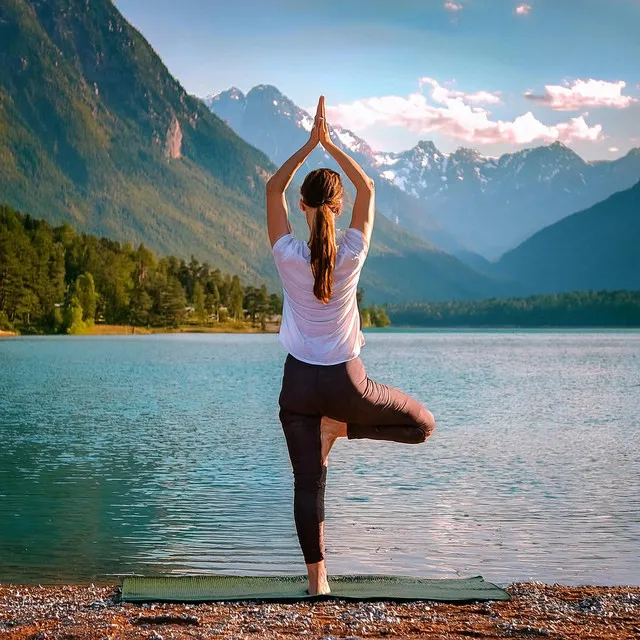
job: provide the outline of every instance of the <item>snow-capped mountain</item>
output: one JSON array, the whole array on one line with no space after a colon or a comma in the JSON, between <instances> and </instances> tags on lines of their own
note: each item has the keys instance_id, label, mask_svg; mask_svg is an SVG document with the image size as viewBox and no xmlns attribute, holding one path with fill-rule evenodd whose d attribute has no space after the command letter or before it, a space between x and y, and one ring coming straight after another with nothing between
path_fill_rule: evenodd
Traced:
<instances>
[{"instance_id":1,"label":"snow-capped mountain","mask_svg":"<svg viewBox=\"0 0 640 640\"><path fill-rule=\"evenodd\" d=\"M575 212L585 209L617 192L632 187L640 177L640 149L635 149L619 160L588 162L559 142L497 157L484 156L476 150L462 147L449 154L439 151L431 141L421 141L411 149L401 152L377 152L353 132L329 125L333 141L353 156L376 182L376 200L379 211L392 220L471 263L477 262L476 252L486 257L495 258L543 228ZM245 94L235 87L205 98L207 105L243 138L266 153L275 164L283 163L307 138L314 119L271 85L258 85ZM306 162L307 171L322 165L340 169L323 149L315 149Z\"/></svg>"},{"instance_id":2,"label":"snow-capped mountain","mask_svg":"<svg viewBox=\"0 0 640 640\"><path fill-rule=\"evenodd\" d=\"M496 257L544 227L607 198L615 192L630 188L640 179L640 149L635 149L616 161L587 162L561 142L508 154L497 158L484 156L474 149L460 148L452 154L441 153L432 142L421 141L412 149L398 153L378 153L374 155L377 169L382 177L418 199L429 203L430 211L438 217L445 229L467 247L489 257Z\"/></svg>"}]
</instances>

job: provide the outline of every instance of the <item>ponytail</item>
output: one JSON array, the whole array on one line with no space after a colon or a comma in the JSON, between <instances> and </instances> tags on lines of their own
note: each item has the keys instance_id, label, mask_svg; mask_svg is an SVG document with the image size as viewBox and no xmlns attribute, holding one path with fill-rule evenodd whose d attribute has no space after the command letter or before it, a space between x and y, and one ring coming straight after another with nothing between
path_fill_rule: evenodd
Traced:
<instances>
[{"instance_id":1,"label":"ponytail","mask_svg":"<svg viewBox=\"0 0 640 640\"><path fill-rule=\"evenodd\" d=\"M324 303L328 303L332 293L333 275L337 251L335 239L335 224L333 218L333 212L326 202L322 202L318 207L315 215L310 244L311 260L311 268L315 280L313 291L315 296Z\"/></svg>"}]
</instances>

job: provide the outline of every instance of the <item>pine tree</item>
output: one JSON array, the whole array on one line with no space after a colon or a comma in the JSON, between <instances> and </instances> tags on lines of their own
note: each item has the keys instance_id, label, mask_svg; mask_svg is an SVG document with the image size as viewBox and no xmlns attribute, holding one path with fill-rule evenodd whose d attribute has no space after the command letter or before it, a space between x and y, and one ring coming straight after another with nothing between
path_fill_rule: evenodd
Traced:
<instances>
[{"instance_id":1,"label":"pine tree","mask_svg":"<svg viewBox=\"0 0 640 640\"><path fill-rule=\"evenodd\" d=\"M234 321L242 320L244 316L243 307L243 292L239 277L235 274L232 278L231 283L229 297L230 295L230 302L229 309Z\"/></svg>"},{"instance_id":2,"label":"pine tree","mask_svg":"<svg viewBox=\"0 0 640 640\"><path fill-rule=\"evenodd\" d=\"M267 290L266 285L263 284L258 290L256 296L256 312L260 321L261 330L265 331L266 327L266 316L268 312L269 308L269 299Z\"/></svg>"},{"instance_id":3,"label":"pine tree","mask_svg":"<svg viewBox=\"0 0 640 640\"><path fill-rule=\"evenodd\" d=\"M193 301L195 309L196 317L200 322L204 322L206 313L205 306L205 300L204 289L202 285L198 280L194 284L193 297Z\"/></svg>"},{"instance_id":4,"label":"pine tree","mask_svg":"<svg viewBox=\"0 0 640 640\"><path fill-rule=\"evenodd\" d=\"M151 310L153 306L153 300L143 285L139 283L134 288L131 298L129 317L129 322L134 326L149 326L151 318Z\"/></svg>"},{"instance_id":5,"label":"pine tree","mask_svg":"<svg viewBox=\"0 0 640 640\"><path fill-rule=\"evenodd\" d=\"M208 284L208 290L205 296L205 308L208 316L214 315L216 322L220 321L219 315L220 307L220 296L218 288L212 279Z\"/></svg>"},{"instance_id":6,"label":"pine tree","mask_svg":"<svg viewBox=\"0 0 640 640\"><path fill-rule=\"evenodd\" d=\"M93 277L91 273L87 272L78 277L75 283L74 294L78 299L83 311L83 320L89 327L94 324L97 302L97 296Z\"/></svg>"},{"instance_id":7,"label":"pine tree","mask_svg":"<svg viewBox=\"0 0 640 640\"><path fill-rule=\"evenodd\" d=\"M245 287L244 300L244 307L247 311L251 320L252 326L255 325L255 321L257 310L257 291L253 286L249 285Z\"/></svg>"},{"instance_id":8,"label":"pine tree","mask_svg":"<svg viewBox=\"0 0 640 640\"><path fill-rule=\"evenodd\" d=\"M185 307L187 302L185 292L178 278L174 276L170 276L167 282L165 304L164 308L166 324L170 326L178 327L185 319L186 313Z\"/></svg>"}]
</instances>

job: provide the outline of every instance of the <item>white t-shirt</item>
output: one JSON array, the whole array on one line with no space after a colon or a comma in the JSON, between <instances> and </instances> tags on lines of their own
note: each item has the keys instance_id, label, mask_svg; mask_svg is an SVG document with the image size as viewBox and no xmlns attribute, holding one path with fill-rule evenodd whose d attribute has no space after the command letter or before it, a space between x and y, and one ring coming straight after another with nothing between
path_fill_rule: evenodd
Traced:
<instances>
[{"instance_id":1,"label":"white t-shirt","mask_svg":"<svg viewBox=\"0 0 640 640\"><path fill-rule=\"evenodd\" d=\"M311 364L331 365L348 361L359 355L360 349L365 343L361 329L356 294L360 273L368 251L368 243L363 233L358 229L350 227L344 231L336 230L336 241L338 248L333 276L334 282L329 302L325 304L316 298L313 292L314 280L310 263L310 250L306 241L295 239L291 233L281 236L273 246L272 250L277 268L282 282L284 299L282 321L279 333L280 341L291 355L298 359Z\"/></svg>"}]
</instances>

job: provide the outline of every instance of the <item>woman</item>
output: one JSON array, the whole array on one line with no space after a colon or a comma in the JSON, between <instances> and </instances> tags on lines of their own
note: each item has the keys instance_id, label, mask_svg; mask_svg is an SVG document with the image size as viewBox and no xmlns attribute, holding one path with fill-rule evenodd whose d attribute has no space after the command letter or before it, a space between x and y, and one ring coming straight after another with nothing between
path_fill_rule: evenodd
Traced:
<instances>
[{"instance_id":1,"label":"woman","mask_svg":"<svg viewBox=\"0 0 640 640\"><path fill-rule=\"evenodd\" d=\"M308 593L312 595L330 593L324 559L324 498L329 451L338 437L374 439L416 444L424 442L435 428L434 416L419 402L398 390L369 379L358 354L365 343L361 330L356 295L360 273L368 251L374 220L374 184L353 159L332 143L325 118L324 99L321 95L309 140L271 177L266 186L268 232L276 265L283 284L284 303L280 340L288 351L279 399L280 417L293 469L294 481L294 520L309 577ZM291 233L284 193L295 173L318 143L333 156L357 189L351 223L337 245L335 219L342 211L343 187L339 173L325 167L311 171L302 184L299 205L311 230L308 242L296 240Z\"/></svg>"}]
</instances>

